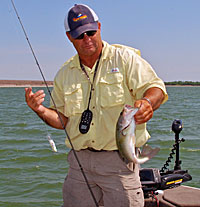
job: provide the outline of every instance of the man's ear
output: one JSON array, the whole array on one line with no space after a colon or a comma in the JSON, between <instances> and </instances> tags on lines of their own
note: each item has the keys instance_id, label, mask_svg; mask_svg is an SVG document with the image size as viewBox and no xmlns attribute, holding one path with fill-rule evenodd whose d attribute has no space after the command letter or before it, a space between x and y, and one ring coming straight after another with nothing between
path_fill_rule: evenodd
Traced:
<instances>
[{"instance_id":1,"label":"man's ear","mask_svg":"<svg viewBox=\"0 0 200 207\"><path fill-rule=\"evenodd\" d=\"M101 24L102 23L98 22L98 29L101 30Z\"/></svg>"},{"instance_id":2,"label":"man's ear","mask_svg":"<svg viewBox=\"0 0 200 207\"><path fill-rule=\"evenodd\" d=\"M72 39L71 34L70 36L69 32L66 32L66 34L69 40L71 41Z\"/></svg>"}]
</instances>

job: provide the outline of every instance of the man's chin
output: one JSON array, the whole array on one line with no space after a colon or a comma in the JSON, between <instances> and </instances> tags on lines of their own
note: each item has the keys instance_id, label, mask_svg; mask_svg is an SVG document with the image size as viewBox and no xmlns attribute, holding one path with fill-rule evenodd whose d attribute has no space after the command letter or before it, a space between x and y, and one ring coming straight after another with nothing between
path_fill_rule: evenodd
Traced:
<instances>
[{"instance_id":1,"label":"man's chin","mask_svg":"<svg viewBox=\"0 0 200 207\"><path fill-rule=\"evenodd\" d=\"M96 50L92 47L87 47L86 49L85 47L82 54L85 55L90 56L94 54Z\"/></svg>"}]
</instances>

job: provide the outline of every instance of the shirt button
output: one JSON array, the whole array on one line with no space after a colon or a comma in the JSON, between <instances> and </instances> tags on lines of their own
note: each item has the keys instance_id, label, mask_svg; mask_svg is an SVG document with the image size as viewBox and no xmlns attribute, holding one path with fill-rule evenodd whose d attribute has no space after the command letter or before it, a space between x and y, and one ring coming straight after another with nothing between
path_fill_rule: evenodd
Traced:
<instances>
[{"instance_id":1,"label":"shirt button","mask_svg":"<svg viewBox=\"0 0 200 207\"><path fill-rule=\"evenodd\" d=\"M94 125L94 123L91 124Z\"/></svg>"},{"instance_id":2,"label":"shirt button","mask_svg":"<svg viewBox=\"0 0 200 207\"><path fill-rule=\"evenodd\" d=\"M93 141L92 139L92 143L95 143L94 139Z\"/></svg>"},{"instance_id":3,"label":"shirt button","mask_svg":"<svg viewBox=\"0 0 200 207\"><path fill-rule=\"evenodd\" d=\"M95 109L95 106L94 106L91 108Z\"/></svg>"}]
</instances>

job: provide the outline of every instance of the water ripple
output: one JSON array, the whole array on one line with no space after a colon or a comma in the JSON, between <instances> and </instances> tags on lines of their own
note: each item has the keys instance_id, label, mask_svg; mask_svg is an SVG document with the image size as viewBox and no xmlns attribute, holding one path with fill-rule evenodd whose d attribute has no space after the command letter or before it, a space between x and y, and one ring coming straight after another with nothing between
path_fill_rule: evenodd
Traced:
<instances>
[{"instance_id":1,"label":"water ripple","mask_svg":"<svg viewBox=\"0 0 200 207\"><path fill-rule=\"evenodd\" d=\"M62 206L62 186L68 169L68 165L66 160L69 149L66 149L65 142L65 136L63 131L56 130L45 125L26 105L24 99L24 88L0 88L0 114L1 112L0 121L0 188L0 206L5 207L45 207L49 206L58 207ZM193 180L185 184L196 187L200 187L199 175L200 173L200 167L198 166L200 154L200 141L199 136L200 132L198 111L200 107L200 102L197 96L199 92L199 88L183 88L172 87L167 88L169 95L169 101L154 113L154 117L148 124L148 129L151 135L151 139L147 142L153 147L160 147L160 152L151 160L141 167L154 167L160 169L165 163L174 143L174 134L171 130L171 126L174 119L182 119L184 126L180 136L184 137L186 141L180 144L180 158L182 161L182 169L188 169L193 178ZM56 143L58 149L58 153L53 153L47 140L49 133ZM169 169L173 169L174 165L174 158L170 164ZM12 104L7 104L8 99ZM48 96L45 104L48 104Z\"/></svg>"}]
</instances>

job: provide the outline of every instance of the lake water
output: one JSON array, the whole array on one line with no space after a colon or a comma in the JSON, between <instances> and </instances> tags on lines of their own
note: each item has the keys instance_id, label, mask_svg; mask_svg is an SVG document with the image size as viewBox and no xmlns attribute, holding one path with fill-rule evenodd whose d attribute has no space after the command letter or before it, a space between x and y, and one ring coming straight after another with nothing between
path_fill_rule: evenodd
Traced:
<instances>
[{"instance_id":1,"label":"lake water","mask_svg":"<svg viewBox=\"0 0 200 207\"><path fill-rule=\"evenodd\" d=\"M67 173L68 165L66 161L68 150L65 145L65 135L63 131L54 129L46 125L29 109L25 103L24 94L24 88L0 88L0 207L60 207L62 204L62 184ZM184 123L180 138L185 138L185 142L181 143L180 148L180 158L182 162L181 168L189 171L193 178L192 181L185 183L185 185L200 187L200 167L199 163L200 151L200 122L199 118L200 98L200 87L166 87L169 95L169 100L156 111L152 120L148 123L148 127L151 137L149 144L154 147L157 146L161 148L159 154L153 159L143 165L142 167L153 167L161 169L166 161L174 142L174 134L171 130L171 126L174 119L181 119ZM52 152L47 139L48 134L55 140L58 151L57 153ZM174 163L173 159L168 169L173 169ZM48 105L48 94L45 104Z\"/></svg>"}]
</instances>

